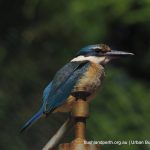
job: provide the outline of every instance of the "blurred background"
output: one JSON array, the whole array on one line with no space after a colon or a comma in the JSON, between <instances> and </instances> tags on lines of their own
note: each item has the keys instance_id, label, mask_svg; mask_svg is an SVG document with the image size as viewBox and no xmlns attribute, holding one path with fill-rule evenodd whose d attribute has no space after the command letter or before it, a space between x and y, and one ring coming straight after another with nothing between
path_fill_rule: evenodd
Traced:
<instances>
[{"instance_id":1,"label":"blurred background","mask_svg":"<svg viewBox=\"0 0 150 150\"><path fill-rule=\"evenodd\" d=\"M122 60L118 60L106 66L106 77L101 90L97 93L97 97L91 102L91 114L87 124L88 136L88 140L150 140L150 0L107 0L103 1L99 0L68 0L57 0L53 1L47 0L0 0L0 92L0 150L40 150L46 143L51 136L60 126L66 116L58 114L50 116L46 119L41 120L26 132L20 135L19 130L23 123L28 119L38 110L42 100L42 93L45 86L49 83L56 71L71 59L77 53L79 49L87 45L101 43L108 44L111 48L135 53L135 56ZM134 150L146 150L150 149L150 145L135 145L129 146L105 145L102 150L108 150L112 149L119 150L125 150L129 149ZM69 136L73 136L73 131Z\"/></svg>"}]
</instances>

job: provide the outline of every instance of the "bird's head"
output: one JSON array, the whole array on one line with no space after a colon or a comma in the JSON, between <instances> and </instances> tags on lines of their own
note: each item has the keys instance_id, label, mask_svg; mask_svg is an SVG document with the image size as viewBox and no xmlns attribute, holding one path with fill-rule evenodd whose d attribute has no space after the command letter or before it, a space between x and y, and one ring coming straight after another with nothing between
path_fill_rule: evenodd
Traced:
<instances>
[{"instance_id":1,"label":"bird's head","mask_svg":"<svg viewBox=\"0 0 150 150\"><path fill-rule=\"evenodd\" d=\"M71 60L74 61L81 61L88 60L94 62L94 63L103 64L103 65L107 63L112 59L122 58L123 57L127 56L134 55L133 53L125 52L121 51L113 50L108 46L104 44L97 44L95 45L90 45L83 48L79 51L74 59Z\"/></svg>"}]
</instances>

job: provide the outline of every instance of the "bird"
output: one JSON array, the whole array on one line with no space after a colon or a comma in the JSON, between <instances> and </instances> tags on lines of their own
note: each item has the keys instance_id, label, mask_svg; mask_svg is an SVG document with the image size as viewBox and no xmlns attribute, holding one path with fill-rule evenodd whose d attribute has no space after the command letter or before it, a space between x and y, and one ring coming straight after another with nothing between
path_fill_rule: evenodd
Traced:
<instances>
[{"instance_id":1,"label":"bird","mask_svg":"<svg viewBox=\"0 0 150 150\"><path fill-rule=\"evenodd\" d=\"M44 90L43 92L42 105L38 112L30 119L24 124L20 131L21 132L22 132L28 128L39 119L44 116L47 116L53 113L60 112L71 112L73 106L76 101L77 97L80 92L81 96L83 92L85 97L88 102L95 97L96 92L102 84L102 82L105 76L105 72L104 69L106 64L110 61L114 59L122 58L126 56L130 56L135 54L129 52L119 51L111 49L108 45L104 44L95 44L93 45L86 46L82 48L81 48L79 52L77 53L73 59L72 59L65 65L59 70L56 73L53 79L47 86Z\"/></svg>"}]
</instances>

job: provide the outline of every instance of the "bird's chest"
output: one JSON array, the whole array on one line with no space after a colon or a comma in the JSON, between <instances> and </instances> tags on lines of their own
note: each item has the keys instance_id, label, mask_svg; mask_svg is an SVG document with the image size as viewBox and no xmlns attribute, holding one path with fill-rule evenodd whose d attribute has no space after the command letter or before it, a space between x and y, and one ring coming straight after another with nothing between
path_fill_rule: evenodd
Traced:
<instances>
[{"instance_id":1,"label":"bird's chest","mask_svg":"<svg viewBox=\"0 0 150 150\"><path fill-rule=\"evenodd\" d=\"M100 65L92 63L91 64L83 74L75 86L73 91L75 92L76 91L84 91L92 93L93 92L101 85L102 80L104 76L104 68Z\"/></svg>"}]
</instances>

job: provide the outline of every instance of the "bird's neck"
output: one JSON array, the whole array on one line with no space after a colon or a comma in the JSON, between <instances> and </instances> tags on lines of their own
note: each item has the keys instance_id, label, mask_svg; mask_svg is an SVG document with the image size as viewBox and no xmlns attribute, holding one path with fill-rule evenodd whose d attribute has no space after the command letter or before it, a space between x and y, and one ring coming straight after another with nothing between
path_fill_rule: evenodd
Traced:
<instances>
[{"instance_id":1,"label":"bird's neck","mask_svg":"<svg viewBox=\"0 0 150 150\"><path fill-rule=\"evenodd\" d=\"M89 61L96 64L101 64L102 65L106 63L108 63L109 59L105 58L107 57L102 57L90 56L84 57L86 56L79 56L75 57L75 58L71 60L71 62L82 61Z\"/></svg>"}]
</instances>

